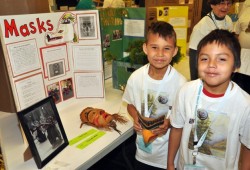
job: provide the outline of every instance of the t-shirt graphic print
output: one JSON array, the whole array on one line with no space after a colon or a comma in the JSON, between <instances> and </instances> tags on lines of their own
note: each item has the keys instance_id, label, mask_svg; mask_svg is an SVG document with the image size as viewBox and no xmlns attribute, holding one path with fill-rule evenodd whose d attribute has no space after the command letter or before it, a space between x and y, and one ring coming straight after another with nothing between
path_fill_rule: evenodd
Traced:
<instances>
[{"instance_id":1,"label":"t-shirt graphic print","mask_svg":"<svg viewBox=\"0 0 250 170\"><path fill-rule=\"evenodd\" d=\"M225 158L225 154L227 143L228 128L229 122L229 117L224 113L220 113L209 110L206 110L201 108L197 110L197 118L196 116L197 124L197 131L198 141L204 133L208 130L207 134L203 143L199 148L198 150L199 152L209 156L213 156L219 158ZM194 144L194 134L195 126L193 126L189 137L189 141L188 148L192 150L194 149L193 142Z\"/></svg>"}]
</instances>

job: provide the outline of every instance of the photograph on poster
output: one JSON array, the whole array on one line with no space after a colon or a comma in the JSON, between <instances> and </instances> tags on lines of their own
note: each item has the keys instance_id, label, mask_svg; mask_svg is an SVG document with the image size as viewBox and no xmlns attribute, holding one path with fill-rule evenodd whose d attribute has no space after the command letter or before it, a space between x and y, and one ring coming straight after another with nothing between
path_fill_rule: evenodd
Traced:
<instances>
[{"instance_id":1,"label":"photograph on poster","mask_svg":"<svg viewBox=\"0 0 250 170\"><path fill-rule=\"evenodd\" d=\"M61 121L55 104L52 95L17 113L17 114L29 144L30 149L38 168L41 168L60 152L68 145L68 141Z\"/></svg>"},{"instance_id":2,"label":"photograph on poster","mask_svg":"<svg viewBox=\"0 0 250 170\"><path fill-rule=\"evenodd\" d=\"M40 64L38 55L38 51L36 42L35 38L30 40L17 42L9 44L7 44L8 55L12 69L13 77L19 76L19 75L34 71L40 69Z\"/></svg>"},{"instance_id":3,"label":"photograph on poster","mask_svg":"<svg viewBox=\"0 0 250 170\"><path fill-rule=\"evenodd\" d=\"M42 64L43 66L44 78L48 78L48 75L46 67L46 63L47 63L60 60L64 60L65 64L65 70L68 71L70 70L69 63L67 48L67 46L64 42L63 44L52 46L40 48L40 52Z\"/></svg>"},{"instance_id":4,"label":"photograph on poster","mask_svg":"<svg viewBox=\"0 0 250 170\"><path fill-rule=\"evenodd\" d=\"M169 16L168 15L169 11L169 7L162 7L158 9L158 17L161 17L161 19L168 19L163 17Z\"/></svg>"},{"instance_id":5,"label":"photograph on poster","mask_svg":"<svg viewBox=\"0 0 250 170\"><path fill-rule=\"evenodd\" d=\"M72 78L70 78L60 81L60 85L62 90L62 96L63 100L66 100L70 98L74 97L74 93L73 86Z\"/></svg>"},{"instance_id":6,"label":"photograph on poster","mask_svg":"<svg viewBox=\"0 0 250 170\"><path fill-rule=\"evenodd\" d=\"M113 40L117 40L122 38L122 31L120 30L113 30Z\"/></svg>"},{"instance_id":7,"label":"photograph on poster","mask_svg":"<svg viewBox=\"0 0 250 170\"><path fill-rule=\"evenodd\" d=\"M61 100L61 96L60 93L61 95L60 89L59 82L57 82L52 84L51 84L47 86L47 88L48 96L52 96L53 99L56 104L60 102L61 102L62 98Z\"/></svg>"},{"instance_id":8,"label":"photograph on poster","mask_svg":"<svg viewBox=\"0 0 250 170\"><path fill-rule=\"evenodd\" d=\"M64 60L57 60L59 61L55 61L47 63L47 70L49 74L48 75L49 80L64 76L66 74L65 69L65 65Z\"/></svg>"},{"instance_id":9,"label":"photograph on poster","mask_svg":"<svg viewBox=\"0 0 250 170\"><path fill-rule=\"evenodd\" d=\"M96 14L94 13L92 14L87 14L81 15L77 15L77 19L78 23L77 22L78 28L78 32L79 30L78 36L79 34L79 39L96 39L98 38L97 33L97 29L96 22L97 22L96 18Z\"/></svg>"},{"instance_id":10,"label":"photograph on poster","mask_svg":"<svg viewBox=\"0 0 250 170\"><path fill-rule=\"evenodd\" d=\"M110 34L105 34L107 35L103 36L103 47L105 48L110 47Z\"/></svg>"}]
</instances>

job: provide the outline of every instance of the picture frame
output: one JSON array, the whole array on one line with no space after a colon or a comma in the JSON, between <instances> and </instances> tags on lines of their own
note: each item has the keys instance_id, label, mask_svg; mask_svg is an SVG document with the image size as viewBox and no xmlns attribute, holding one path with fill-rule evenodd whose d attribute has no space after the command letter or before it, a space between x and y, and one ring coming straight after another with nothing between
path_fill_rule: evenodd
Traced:
<instances>
[{"instance_id":1,"label":"picture frame","mask_svg":"<svg viewBox=\"0 0 250 170\"><path fill-rule=\"evenodd\" d=\"M47 63L47 70L48 68L47 72L49 73L48 75L48 79L50 80L55 79L59 77L65 76L66 74L64 59L62 59L60 60Z\"/></svg>"},{"instance_id":2,"label":"picture frame","mask_svg":"<svg viewBox=\"0 0 250 170\"><path fill-rule=\"evenodd\" d=\"M62 96L63 101L70 99L70 98L74 97L74 91L73 87L74 87L72 78L68 78L68 79L61 80L60 83L61 90Z\"/></svg>"},{"instance_id":3,"label":"picture frame","mask_svg":"<svg viewBox=\"0 0 250 170\"><path fill-rule=\"evenodd\" d=\"M54 100L55 104L57 104L61 102L62 100L61 91L60 87L59 82L54 82L56 83L53 83L47 86L47 94L48 96L52 96L52 97Z\"/></svg>"},{"instance_id":4,"label":"picture frame","mask_svg":"<svg viewBox=\"0 0 250 170\"><path fill-rule=\"evenodd\" d=\"M25 109L18 112L17 113L21 125L28 142L30 150L38 168L40 169L44 166L51 160L69 144L68 140L61 121L54 101L52 96L50 96L36 103Z\"/></svg>"},{"instance_id":5,"label":"picture frame","mask_svg":"<svg viewBox=\"0 0 250 170\"><path fill-rule=\"evenodd\" d=\"M82 40L93 40L98 39L97 22L97 18L96 13L89 13L87 14L82 14L84 15L78 14L77 17L77 22L79 39Z\"/></svg>"}]
</instances>

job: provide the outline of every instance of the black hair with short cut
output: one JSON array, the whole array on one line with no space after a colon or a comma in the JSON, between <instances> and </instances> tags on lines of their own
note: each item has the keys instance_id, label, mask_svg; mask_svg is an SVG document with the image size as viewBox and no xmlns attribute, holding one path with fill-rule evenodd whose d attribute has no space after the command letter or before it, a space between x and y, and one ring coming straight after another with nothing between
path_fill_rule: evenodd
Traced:
<instances>
[{"instance_id":1,"label":"black hair with short cut","mask_svg":"<svg viewBox=\"0 0 250 170\"><path fill-rule=\"evenodd\" d=\"M220 2L224 2L228 1L232 3L233 5L234 1L235 0L208 0L207 3L207 4L212 5L216 5L222 3Z\"/></svg>"},{"instance_id":2,"label":"black hair with short cut","mask_svg":"<svg viewBox=\"0 0 250 170\"><path fill-rule=\"evenodd\" d=\"M146 44L148 40L148 36L150 33L155 34L160 34L158 35L166 40L168 38L172 38L174 39L174 43L176 47L176 33L172 25L166 22L162 21L158 21L156 22L152 22L148 29L147 35L146 38Z\"/></svg>"},{"instance_id":3,"label":"black hair with short cut","mask_svg":"<svg viewBox=\"0 0 250 170\"><path fill-rule=\"evenodd\" d=\"M201 40L198 45L197 50L197 59L198 61L198 57L202 48L208 44L212 44L214 42L219 45L224 45L229 48L229 49L232 53L234 57L234 67L235 69L240 68L241 64L241 58L240 60L241 51L241 47L238 39L236 36L236 34L227 30L220 29L216 29L212 31Z\"/></svg>"}]
</instances>

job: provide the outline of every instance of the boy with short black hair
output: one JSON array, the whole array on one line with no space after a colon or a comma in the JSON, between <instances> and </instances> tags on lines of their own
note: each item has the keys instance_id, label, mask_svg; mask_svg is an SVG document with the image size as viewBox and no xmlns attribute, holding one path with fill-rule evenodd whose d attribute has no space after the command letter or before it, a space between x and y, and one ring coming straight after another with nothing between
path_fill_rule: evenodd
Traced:
<instances>
[{"instance_id":1,"label":"boy with short black hair","mask_svg":"<svg viewBox=\"0 0 250 170\"><path fill-rule=\"evenodd\" d=\"M127 109L134 121L134 128L137 134L136 145L137 149L136 153L136 157L135 170L143 170L166 169L169 131L167 130L170 126L168 116L170 112L178 90L187 80L171 66L170 63L173 57L177 54L178 48L176 45L176 34L172 25L162 21L157 21L159 22L152 23L148 30L146 41L143 45L143 51L147 56L149 63L132 73L127 82L126 88L122 99L128 104Z\"/></svg>"},{"instance_id":2,"label":"boy with short black hair","mask_svg":"<svg viewBox=\"0 0 250 170\"><path fill-rule=\"evenodd\" d=\"M168 158L168 170L174 170L174 159L177 151L179 148L179 161L176 169L216 170L238 170L238 165L240 154L242 152L241 168L245 170L250 169L250 165L249 161L250 157L250 96L235 83L231 81L231 76L241 64L240 57L240 52L241 48L238 40L233 33L226 30L222 30L216 29L203 38L200 42L197 49L198 55L198 71L200 78L196 80L186 83L180 90L177 98L174 104L173 113L170 117L172 127L170 134ZM241 150L242 143L242 151Z\"/></svg>"}]
</instances>

